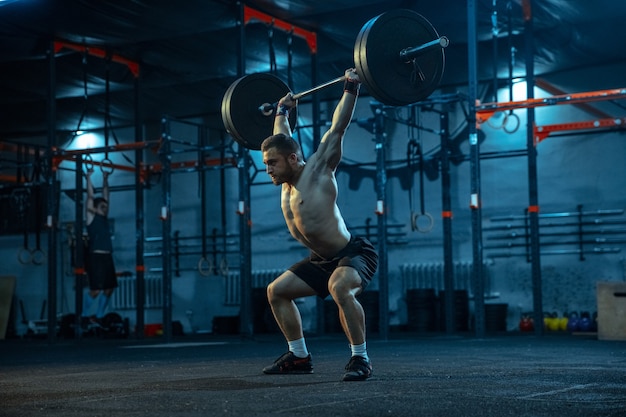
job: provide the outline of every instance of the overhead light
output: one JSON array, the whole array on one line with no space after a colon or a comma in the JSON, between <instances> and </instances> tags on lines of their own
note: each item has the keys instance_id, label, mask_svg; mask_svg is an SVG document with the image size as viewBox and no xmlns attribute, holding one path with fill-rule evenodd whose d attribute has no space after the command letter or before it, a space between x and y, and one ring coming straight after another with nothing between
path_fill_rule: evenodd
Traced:
<instances>
[{"instance_id":1,"label":"overhead light","mask_svg":"<svg viewBox=\"0 0 626 417\"><path fill-rule=\"evenodd\" d=\"M100 138L95 134L91 132L76 131L75 141L69 148L79 150L90 149L100 145Z\"/></svg>"},{"instance_id":2,"label":"overhead light","mask_svg":"<svg viewBox=\"0 0 626 417\"><path fill-rule=\"evenodd\" d=\"M13 2L18 1L16 0L0 0L0 6L6 5Z\"/></svg>"}]
</instances>

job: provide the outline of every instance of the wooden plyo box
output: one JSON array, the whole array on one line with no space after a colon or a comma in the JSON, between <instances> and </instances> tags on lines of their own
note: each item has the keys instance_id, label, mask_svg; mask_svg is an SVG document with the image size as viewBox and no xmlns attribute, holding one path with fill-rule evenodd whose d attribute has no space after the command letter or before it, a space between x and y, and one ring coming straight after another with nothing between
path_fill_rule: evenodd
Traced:
<instances>
[{"instance_id":1,"label":"wooden plyo box","mask_svg":"<svg viewBox=\"0 0 626 417\"><path fill-rule=\"evenodd\" d=\"M598 330L598 340L626 340L626 282L597 282L597 300L598 316L597 320Z\"/></svg>"}]
</instances>

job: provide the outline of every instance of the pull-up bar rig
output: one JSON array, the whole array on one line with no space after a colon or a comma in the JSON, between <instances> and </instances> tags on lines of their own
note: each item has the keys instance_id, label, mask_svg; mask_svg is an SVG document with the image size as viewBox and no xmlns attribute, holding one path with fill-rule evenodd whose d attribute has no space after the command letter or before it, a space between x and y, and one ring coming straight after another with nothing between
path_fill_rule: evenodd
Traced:
<instances>
[{"instance_id":1,"label":"pull-up bar rig","mask_svg":"<svg viewBox=\"0 0 626 417\"><path fill-rule=\"evenodd\" d=\"M139 63L130 59L117 54L110 53L104 49L97 47L89 46L62 40L56 40L54 43L54 55L58 54L64 48L81 52L104 59L109 59L114 62L124 65L128 68L135 78L138 78L140 73L140 67Z\"/></svg>"},{"instance_id":2,"label":"pull-up bar rig","mask_svg":"<svg viewBox=\"0 0 626 417\"><path fill-rule=\"evenodd\" d=\"M312 54L317 54L317 33L303 29L287 22L246 6L244 6L244 24L248 24L252 20L257 20L282 30L288 33L292 33L297 36L304 38Z\"/></svg>"},{"instance_id":3,"label":"pull-up bar rig","mask_svg":"<svg viewBox=\"0 0 626 417\"><path fill-rule=\"evenodd\" d=\"M482 124L492 117L496 112L509 110L540 107L553 105L568 104L577 104L626 98L626 88L619 88L615 89L602 90L578 93L557 95L545 98L536 98L518 101L508 102L501 102L487 103L477 106L476 111L476 119L478 124ZM626 118L605 118L605 119L540 126L533 124L534 146L547 138L552 133L561 131L584 130L590 130L600 128L626 128Z\"/></svg>"},{"instance_id":4,"label":"pull-up bar rig","mask_svg":"<svg viewBox=\"0 0 626 417\"><path fill-rule=\"evenodd\" d=\"M115 152L142 149L152 149L156 151L161 148L162 140L138 142L124 144L120 144L80 150L66 150L58 148L53 148L53 171L58 170L61 163L65 161L70 161L75 162L77 158L86 155L109 152ZM201 163L197 160L182 161L170 163L170 169L175 170L193 170L200 169L201 166L208 167L220 166L225 164L234 166L238 165L235 158L204 158L203 163ZM89 160L88 163L94 166L99 166L103 169L118 170L130 172L135 172L136 167L114 163L108 160L98 161ZM151 174L162 172L163 168L162 163L155 163L147 164L141 163L140 178L142 183L145 183Z\"/></svg>"}]
</instances>

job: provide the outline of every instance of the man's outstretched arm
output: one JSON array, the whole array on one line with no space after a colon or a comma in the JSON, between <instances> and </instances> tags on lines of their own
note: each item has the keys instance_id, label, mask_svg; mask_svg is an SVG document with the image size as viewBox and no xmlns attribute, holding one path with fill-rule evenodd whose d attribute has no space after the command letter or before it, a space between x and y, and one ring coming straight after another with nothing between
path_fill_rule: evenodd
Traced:
<instances>
[{"instance_id":1,"label":"man's outstretched arm","mask_svg":"<svg viewBox=\"0 0 626 417\"><path fill-rule=\"evenodd\" d=\"M281 133L291 137L292 133L291 128L289 122L289 112L297 106L297 102L292 99L292 94L288 93L287 95L280 99L277 105L276 113L274 121L273 134L279 134Z\"/></svg>"},{"instance_id":2,"label":"man's outstretched arm","mask_svg":"<svg viewBox=\"0 0 626 417\"><path fill-rule=\"evenodd\" d=\"M358 76L353 69L348 69L345 73L344 92L334 111L331 125L329 129L322 138L318 152L318 157L326 159L328 164L332 169L336 168L340 161L342 156L343 137L352 119L357 99L360 86L360 82Z\"/></svg>"}]
</instances>

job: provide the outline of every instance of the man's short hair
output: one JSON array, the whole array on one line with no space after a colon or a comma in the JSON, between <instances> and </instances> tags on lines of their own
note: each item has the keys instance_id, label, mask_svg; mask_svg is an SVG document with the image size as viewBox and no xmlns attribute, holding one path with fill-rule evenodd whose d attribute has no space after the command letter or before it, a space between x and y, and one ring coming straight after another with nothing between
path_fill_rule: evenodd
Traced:
<instances>
[{"instance_id":1,"label":"man's short hair","mask_svg":"<svg viewBox=\"0 0 626 417\"><path fill-rule=\"evenodd\" d=\"M291 137L282 133L270 136L263 141L261 145L261 150L264 152L272 148L276 149L279 153L285 157L288 157L290 154L295 153L299 161L303 159L302 151L298 143Z\"/></svg>"},{"instance_id":2,"label":"man's short hair","mask_svg":"<svg viewBox=\"0 0 626 417\"><path fill-rule=\"evenodd\" d=\"M108 204L108 201L102 197L97 197L96 199L95 197L93 201L94 207L98 207L101 203L105 203Z\"/></svg>"}]
</instances>

